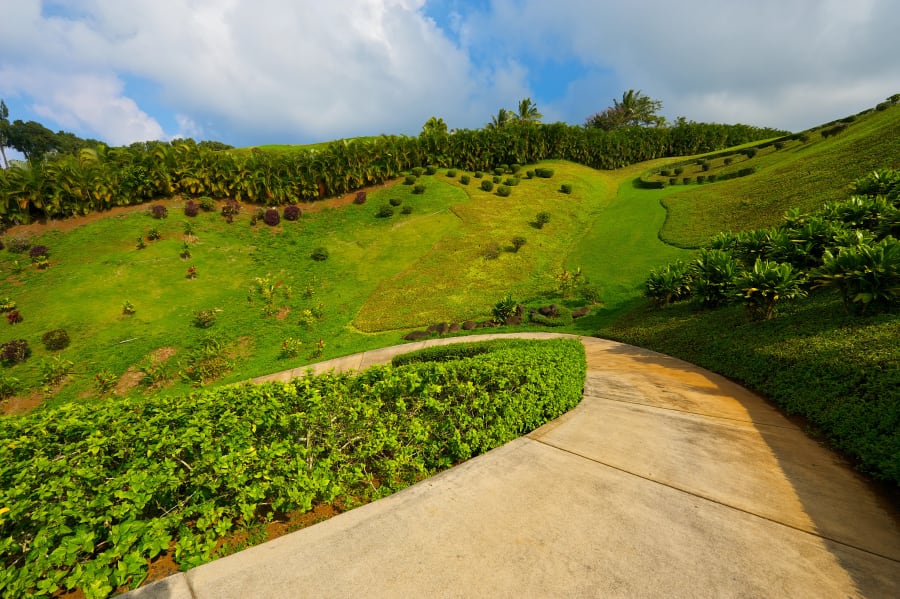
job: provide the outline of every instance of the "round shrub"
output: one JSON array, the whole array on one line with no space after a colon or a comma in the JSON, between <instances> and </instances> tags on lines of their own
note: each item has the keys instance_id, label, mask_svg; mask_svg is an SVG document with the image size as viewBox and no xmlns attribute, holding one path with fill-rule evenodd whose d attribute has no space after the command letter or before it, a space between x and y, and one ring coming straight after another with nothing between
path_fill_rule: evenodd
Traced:
<instances>
[{"instance_id":1,"label":"round shrub","mask_svg":"<svg viewBox=\"0 0 900 599\"><path fill-rule=\"evenodd\" d=\"M31 355L31 351L26 339L14 339L0 345L0 362L6 365L12 365L18 363L23 362Z\"/></svg>"},{"instance_id":2,"label":"round shrub","mask_svg":"<svg viewBox=\"0 0 900 599\"><path fill-rule=\"evenodd\" d=\"M535 175L540 178L551 178L554 173L553 169L549 168L541 167L535 169Z\"/></svg>"},{"instance_id":3,"label":"round shrub","mask_svg":"<svg viewBox=\"0 0 900 599\"><path fill-rule=\"evenodd\" d=\"M416 176L414 175L406 175L404 179L404 185L414 185L416 181Z\"/></svg>"},{"instance_id":4,"label":"round shrub","mask_svg":"<svg viewBox=\"0 0 900 599\"><path fill-rule=\"evenodd\" d=\"M561 183L560 191L565 194L571 194L572 190L572 184L567 183L563 183L562 185Z\"/></svg>"},{"instance_id":5,"label":"round shrub","mask_svg":"<svg viewBox=\"0 0 900 599\"><path fill-rule=\"evenodd\" d=\"M536 221L535 221L539 228L541 228L546 224L550 222L551 216L549 212L541 212L536 215Z\"/></svg>"},{"instance_id":6,"label":"round shrub","mask_svg":"<svg viewBox=\"0 0 900 599\"><path fill-rule=\"evenodd\" d=\"M501 176L505 174L506 172L506 168L504 167L498 167L493 170L493 174L496 176Z\"/></svg>"},{"instance_id":7,"label":"round shrub","mask_svg":"<svg viewBox=\"0 0 900 599\"><path fill-rule=\"evenodd\" d=\"M702 175L698 175L696 178L696 182L699 184L701 184L705 183L706 179L706 176Z\"/></svg>"},{"instance_id":8,"label":"round shrub","mask_svg":"<svg viewBox=\"0 0 900 599\"><path fill-rule=\"evenodd\" d=\"M499 185L496 192L498 196L503 197L508 197L511 193L511 187L504 185Z\"/></svg>"},{"instance_id":9,"label":"round shrub","mask_svg":"<svg viewBox=\"0 0 900 599\"><path fill-rule=\"evenodd\" d=\"M496 175L494 176L493 176L492 180L494 184L499 184L501 181L501 177Z\"/></svg>"},{"instance_id":10,"label":"round shrub","mask_svg":"<svg viewBox=\"0 0 900 599\"><path fill-rule=\"evenodd\" d=\"M498 258L501 254L501 249L499 244L495 243L490 243L483 248L482 255L486 260L494 260Z\"/></svg>"},{"instance_id":11,"label":"round shrub","mask_svg":"<svg viewBox=\"0 0 900 599\"><path fill-rule=\"evenodd\" d=\"M519 183L519 179L516 177L507 177L505 181L504 182L505 185L510 186L517 186Z\"/></svg>"},{"instance_id":12,"label":"round shrub","mask_svg":"<svg viewBox=\"0 0 900 599\"><path fill-rule=\"evenodd\" d=\"M519 173L518 172L522 169L521 165L517 164L513 164L509 166L509 172L513 174Z\"/></svg>"},{"instance_id":13,"label":"round shrub","mask_svg":"<svg viewBox=\"0 0 900 599\"><path fill-rule=\"evenodd\" d=\"M411 214L413 210L413 207L409 205L405 205L401 210L401 213L405 215Z\"/></svg>"},{"instance_id":14,"label":"round shrub","mask_svg":"<svg viewBox=\"0 0 900 599\"><path fill-rule=\"evenodd\" d=\"M679 176L677 175L681 175L684 171L684 168L682 167L678 167L674 169L674 175Z\"/></svg>"},{"instance_id":15,"label":"round shrub","mask_svg":"<svg viewBox=\"0 0 900 599\"><path fill-rule=\"evenodd\" d=\"M299 206L295 205L289 205L284 207L283 212L283 218L288 221L295 221L299 219L301 215L301 211Z\"/></svg>"},{"instance_id":16,"label":"round shrub","mask_svg":"<svg viewBox=\"0 0 900 599\"><path fill-rule=\"evenodd\" d=\"M365 203L367 199L367 191L358 191L353 202L356 204L360 205Z\"/></svg>"},{"instance_id":17,"label":"round shrub","mask_svg":"<svg viewBox=\"0 0 900 599\"><path fill-rule=\"evenodd\" d=\"M483 172L481 171L475 171L474 176L475 178L480 179L483 177Z\"/></svg>"},{"instance_id":18,"label":"round shrub","mask_svg":"<svg viewBox=\"0 0 900 599\"><path fill-rule=\"evenodd\" d=\"M692 178L690 177L683 177L683 179L682 180L684 185L688 185L692 183Z\"/></svg>"},{"instance_id":19,"label":"round shrub","mask_svg":"<svg viewBox=\"0 0 900 599\"><path fill-rule=\"evenodd\" d=\"M49 250L47 246L41 245L34 245L29 251L29 255L32 262L37 262L42 258L46 260L49 256Z\"/></svg>"},{"instance_id":20,"label":"round shrub","mask_svg":"<svg viewBox=\"0 0 900 599\"><path fill-rule=\"evenodd\" d=\"M660 176L665 177L671 177L672 174L670 170L668 169L662 169L660 172Z\"/></svg>"},{"instance_id":21,"label":"round shrub","mask_svg":"<svg viewBox=\"0 0 900 599\"><path fill-rule=\"evenodd\" d=\"M267 208L263 216L263 220L267 225L271 226L275 226L279 224L281 219L277 209L273 208Z\"/></svg>"},{"instance_id":22,"label":"round shrub","mask_svg":"<svg viewBox=\"0 0 900 599\"><path fill-rule=\"evenodd\" d=\"M526 177L527 179L531 179L535 177L535 171L533 170L527 170L526 173Z\"/></svg>"},{"instance_id":23,"label":"round shrub","mask_svg":"<svg viewBox=\"0 0 900 599\"><path fill-rule=\"evenodd\" d=\"M324 247L318 247L313 250L310 256L314 261L324 261L328 259L329 255L329 251Z\"/></svg>"},{"instance_id":24,"label":"round shrub","mask_svg":"<svg viewBox=\"0 0 900 599\"><path fill-rule=\"evenodd\" d=\"M447 176L448 178L452 178L456 177L457 171L453 169L449 169L447 172Z\"/></svg>"},{"instance_id":25,"label":"round shrub","mask_svg":"<svg viewBox=\"0 0 900 599\"><path fill-rule=\"evenodd\" d=\"M471 180L469 176L470 175L461 175L459 179L460 183L464 185L468 185L469 184Z\"/></svg>"},{"instance_id":26,"label":"round shrub","mask_svg":"<svg viewBox=\"0 0 900 599\"><path fill-rule=\"evenodd\" d=\"M217 317L216 309L204 309L195 313L194 320L194 326L201 328L208 328L215 324Z\"/></svg>"},{"instance_id":27,"label":"round shrub","mask_svg":"<svg viewBox=\"0 0 900 599\"><path fill-rule=\"evenodd\" d=\"M430 175L435 175L437 171L437 167L434 165L426 165L425 172L425 174Z\"/></svg>"},{"instance_id":28,"label":"round shrub","mask_svg":"<svg viewBox=\"0 0 900 599\"><path fill-rule=\"evenodd\" d=\"M151 216L156 219L165 219L168 215L168 211L166 207L160 204L152 206L150 210Z\"/></svg>"},{"instance_id":29,"label":"round shrub","mask_svg":"<svg viewBox=\"0 0 900 599\"><path fill-rule=\"evenodd\" d=\"M199 199L199 205L202 210L206 212L212 212L215 208L215 201L210 197L204 196Z\"/></svg>"},{"instance_id":30,"label":"round shrub","mask_svg":"<svg viewBox=\"0 0 900 599\"><path fill-rule=\"evenodd\" d=\"M396 207L401 205L402 203L402 199L398 198L392 198L390 199L389 200L389 204L392 206Z\"/></svg>"},{"instance_id":31,"label":"round shrub","mask_svg":"<svg viewBox=\"0 0 900 599\"><path fill-rule=\"evenodd\" d=\"M70 339L66 330L64 329L55 329L43 334L41 340L46 349L52 351L60 350L65 348L70 344Z\"/></svg>"},{"instance_id":32,"label":"round shrub","mask_svg":"<svg viewBox=\"0 0 900 599\"><path fill-rule=\"evenodd\" d=\"M776 151L784 148L786 144L784 141L779 141L774 143L774 147Z\"/></svg>"},{"instance_id":33,"label":"round shrub","mask_svg":"<svg viewBox=\"0 0 900 599\"><path fill-rule=\"evenodd\" d=\"M733 162L733 158L731 157L726 157L723 162L727 166L732 164Z\"/></svg>"},{"instance_id":34,"label":"round shrub","mask_svg":"<svg viewBox=\"0 0 900 599\"><path fill-rule=\"evenodd\" d=\"M416 167L411 170L412 174L416 177L422 176L424 174L425 170L424 168L420 167Z\"/></svg>"},{"instance_id":35,"label":"round shrub","mask_svg":"<svg viewBox=\"0 0 900 599\"><path fill-rule=\"evenodd\" d=\"M184 207L184 212L185 216L191 217L195 217L199 212L200 206L192 200L188 200Z\"/></svg>"},{"instance_id":36,"label":"round shrub","mask_svg":"<svg viewBox=\"0 0 900 599\"><path fill-rule=\"evenodd\" d=\"M699 164L701 168L704 172L709 171L709 170L711 166L710 162L707 160L700 160Z\"/></svg>"},{"instance_id":37,"label":"round shrub","mask_svg":"<svg viewBox=\"0 0 900 599\"><path fill-rule=\"evenodd\" d=\"M743 154L749 159L755 157L759 149L755 148L748 148L744 150L743 149Z\"/></svg>"},{"instance_id":38,"label":"round shrub","mask_svg":"<svg viewBox=\"0 0 900 599\"><path fill-rule=\"evenodd\" d=\"M670 177L668 181L669 185L673 185L671 186L677 185L678 181L677 178L673 177Z\"/></svg>"},{"instance_id":39,"label":"round shrub","mask_svg":"<svg viewBox=\"0 0 900 599\"><path fill-rule=\"evenodd\" d=\"M29 238L22 236L18 236L7 239L6 246L9 252L17 254L21 254L27 251L31 248L32 244Z\"/></svg>"},{"instance_id":40,"label":"round shrub","mask_svg":"<svg viewBox=\"0 0 900 599\"><path fill-rule=\"evenodd\" d=\"M234 217L237 216L240 211L241 207L239 203L235 200L229 200L221 207L221 215L226 218L226 222L232 222Z\"/></svg>"},{"instance_id":41,"label":"round shrub","mask_svg":"<svg viewBox=\"0 0 900 599\"><path fill-rule=\"evenodd\" d=\"M376 217L381 218L388 218L394 215L394 209L387 205L382 205L378 210L375 215Z\"/></svg>"},{"instance_id":42,"label":"round shrub","mask_svg":"<svg viewBox=\"0 0 900 599\"><path fill-rule=\"evenodd\" d=\"M482 190L486 192L488 192L492 191L494 184L491 180L483 179L485 180L482 180L480 185Z\"/></svg>"},{"instance_id":43,"label":"round shrub","mask_svg":"<svg viewBox=\"0 0 900 599\"><path fill-rule=\"evenodd\" d=\"M426 187L424 184L416 184L413 188L413 194L424 194Z\"/></svg>"},{"instance_id":44,"label":"round shrub","mask_svg":"<svg viewBox=\"0 0 900 599\"><path fill-rule=\"evenodd\" d=\"M527 241L525 237L517 236L512 238L511 242L515 252L517 252L525 245Z\"/></svg>"}]
</instances>

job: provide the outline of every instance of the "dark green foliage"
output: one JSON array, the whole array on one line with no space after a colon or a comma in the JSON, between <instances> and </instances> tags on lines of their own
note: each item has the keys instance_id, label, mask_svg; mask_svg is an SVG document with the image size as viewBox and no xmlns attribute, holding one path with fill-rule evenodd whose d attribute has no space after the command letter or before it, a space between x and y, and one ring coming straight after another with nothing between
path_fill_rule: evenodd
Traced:
<instances>
[{"instance_id":1,"label":"dark green foliage","mask_svg":"<svg viewBox=\"0 0 900 599\"><path fill-rule=\"evenodd\" d=\"M758 148L747 148L742 151L742 153L749 159L750 159L756 156L758 152Z\"/></svg>"},{"instance_id":2,"label":"dark green foliage","mask_svg":"<svg viewBox=\"0 0 900 599\"><path fill-rule=\"evenodd\" d=\"M900 242L892 237L888 237L874 244L864 243L824 251L822 266L812 272L812 277L815 287L823 287L835 289L840 293L846 310L858 309L863 314L870 305L889 305L900 302Z\"/></svg>"},{"instance_id":3,"label":"dark green foliage","mask_svg":"<svg viewBox=\"0 0 900 599\"><path fill-rule=\"evenodd\" d=\"M709 160L702 160L698 162L701 167L702 171L706 172L707 171L711 168L711 164L710 164Z\"/></svg>"},{"instance_id":4,"label":"dark green foliage","mask_svg":"<svg viewBox=\"0 0 900 599\"><path fill-rule=\"evenodd\" d=\"M210 197L205 196L200 198L199 199L199 204L201 209L206 212L212 212L215 208L215 201Z\"/></svg>"},{"instance_id":5,"label":"dark green foliage","mask_svg":"<svg viewBox=\"0 0 900 599\"><path fill-rule=\"evenodd\" d=\"M10 252L16 254L21 254L26 252L33 246L30 238L23 236L17 236L6 239L6 249Z\"/></svg>"},{"instance_id":6,"label":"dark green foliage","mask_svg":"<svg viewBox=\"0 0 900 599\"><path fill-rule=\"evenodd\" d=\"M768 320L774 317L777 304L781 301L789 301L806 296L806 291L802 288L806 278L803 273L795 269L790 263L777 263L757 258L752 268L740 274L737 279L736 284L738 296L743 302L752 320Z\"/></svg>"},{"instance_id":7,"label":"dark green foliage","mask_svg":"<svg viewBox=\"0 0 900 599\"><path fill-rule=\"evenodd\" d=\"M435 175L437 171L437 166L433 165L427 165L425 170L425 174L430 175Z\"/></svg>"},{"instance_id":8,"label":"dark green foliage","mask_svg":"<svg viewBox=\"0 0 900 599\"><path fill-rule=\"evenodd\" d=\"M483 180L482 180L480 185L482 190L486 192L489 192L493 190L494 183L489 180L485 179Z\"/></svg>"},{"instance_id":9,"label":"dark green foliage","mask_svg":"<svg viewBox=\"0 0 900 599\"><path fill-rule=\"evenodd\" d=\"M517 174L522 168L523 167L519 164L513 164L509 165L508 170L511 174Z\"/></svg>"},{"instance_id":10,"label":"dark green foliage","mask_svg":"<svg viewBox=\"0 0 900 599\"><path fill-rule=\"evenodd\" d=\"M665 306L677 301L689 298L692 292L692 273L688 265L683 262L679 261L658 269L652 270L647 280L645 289L647 296L653 299L658 305Z\"/></svg>"},{"instance_id":11,"label":"dark green foliage","mask_svg":"<svg viewBox=\"0 0 900 599\"><path fill-rule=\"evenodd\" d=\"M421 167L416 167L411 170L412 174L416 177L420 177L421 176L425 173L425 169Z\"/></svg>"},{"instance_id":12,"label":"dark green foliage","mask_svg":"<svg viewBox=\"0 0 900 599\"><path fill-rule=\"evenodd\" d=\"M391 198L389 199L389 203L390 205L395 207L399 206L403 203L401 198L398 198L394 197L396 198Z\"/></svg>"},{"instance_id":13,"label":"dark green foliage","mask_svg":"<svg viewBox=\"0 0 900 599\"><path fill-rule=\"evenodd\" d=\"M756 171L756 167L745 167L747 168L740 169L737 174L738 177L742 177L750 175L755 173Z\"/></svg>"},{"instance_id":14,"label":"dark green foliage","mask_svg":"<svg viewBox=\"0 0 900 599\"><path fill-rule=\"evenodd\" d=\"M726 165L727 166L732 164L733 162L733 158L731 157L725 157L723 161L724 165Z\"/></svg>"},{"instance_id":15,"label":"dark green foliage","mask_svg":"<svg viewBox=\"0 0 900 599\"><path fill-rule=\"evenodd\" d=\"M393 216L394 212L393 208L388 205L382 205L378 210L375 215L376 217L381 218L387 218Z\"/></svg>"},{"instance_id":16,"label":"dark green foliage","mask_svg":"<svg viewBox=\"0 0 900 599\"><path fill-rule=\"evenodd\" d=\"M406 175L404 181L404 185L414 185L416 182L416 176L412 175Z\"/></svg>"},{"instance_id":17,"label":"dark green foliage","mask_svg":"<svg viewBox=\"0 0 900 599\"><path fill-rule=\"evenodd\" d=\"M401 213L405 215L411 214L413 211L413 207L410 205L406 205L401 209Z\"/></svg>"},{"instance_id":18,"label":"dark green foliage","mask_svg":"<svg viewBox=\"0 0 900 599\"><path fill-rule=\"evenodd\" d=\"M168 215L168 211L166 207L160 204L156 204L151 207L150 212L151 216L156 219L165 219Z\"/></svg>"},{"instance_id":19,"label":"dark green foliage","mask_svg":"<svg viewBox=\"0 0 900 599\"><path fill-rule=\"evenodd\" d=\"M567 183L563 183L560 188L560 192L566 194L571 194L573 188L572 184Z\"/></svg>"},{"instance_id":20,"label":"dark green foliage","mask_svg":"<svg viewBox=\"0 0 900 599\"><path fill-rule=\"evenodd\" d=\"M517 311L521 309L516 301L512 297L509 293L507 295L496 303L492 309L492 319L495 324L503 324L513 316Z\"/></svg>"},{"instance_id":21,"label":"dark green foliage","mask_svg":"<svg viewBox=\"0 0 900 599\"><path fill-rule=\"evenodd\" d=\"M208 328L215 324L217 317L217 311L214 309L203 309L195 313L193 322L195 327L202 328Z\"/></svg>"},{"instance_id":22,"label":"dark green foliage","mask_svg":"<svg viewBox=\"0 0 900 599\"><path fill-rule=\"evenodd\" d=\"M741 271L741 266L730 253L722 250L710 249L703 249L696 260L691 265L694 297L705 307L713 307L725 304L732 301L736 283L736 278Z\"/></svg>"},{"instance_id":23,"label":"dark green foliage","mask_svg":"<svg viewBox=\"0 0 900 599\"><path fill-rule=\"evenodd\" d=\"M832 127L827 128L822 130L821 134L823 138L827 138L832 136L837 135L847 129L848 125L846 124L839 124Z\"/></svg>"},{"instance_id":24,"label":"dark green foliage","mask_svg":"<svg viewBox=\"0 0 900 599\"><path fill-rule=\"evenodd\" d=\"M671 177L672 175L672 171L668 169L662 169L659 174L663 177Z\"/></svg>"},{"instance_id":25,"label":"dark green foliage","mask_svg":"<svg viewBox=\"0 0 900 599\"><path fill-rule=\"evenodd\" d=\"M301 211L300 207L295 204L291 204L293 205L288 205L283 208L283 218L287 221L297 221L301 215Z\"/></svg>"},{"instance_id":26,"label":"dark green foliage","mask_svg":"<svg viewBox=\"0 0 900 599\"><path fill-rule=\"evenodd\" d=\"M498 177L503 175L506 174L506 167L499 167L494 169L493 170L493 174Z\"/></svg>"},{"instance_id":27,"label":"dark green foliage","mask_svg":"<svg viewBox=\"0 0 900 599\"><path fill-rule=\"evenodd\" d=\"M480 171L475 171L474 176L474 178L479 179L480 179L483 177L483 173Z\"/></svg>"},{"instance_id":28,"label":"dark green foliage","mask_svg":"<svg viewBox=\"0 0 900 599\"><path fill-rule=\"evenodd\" d=\"M696 183L701 184L705 183L707 178L705 175L698 175L696 178Z\"/></svg>"},{"instance_id":29,"label":"dark green foliage","mask_svg":"<svg viewBox=\"0 0 900 599\"><path fill-rule=\"evenodd\" d=\"M514 252L518 252L527 242L526 238L521 236L513 237L511 241Z\"/></svg>"},{"instance_id":30,"label":"dark green foliage","mask_svg":"<svg viewBox=\"0 0 900 599\"><path fill-rule=\"evenodd\" d=\"M3 570L4 593L11 597L31 596L40 582L59 572L58 580L72 589L92 588L111 595L117 586L133 586L146 577L149 561L171 548L185 570L211 560L221 539L254 525L265 525L272 512L306 511L321 503L367 502L378 499L439 471L515 439L570 410L581 401L586 371L584 348L577 340L564 340L497 343L489 352L454 360L372 368L357 375L335 374L298 378L286 383L224 387L183 397L108 398L100 410L95 403L73 403L57 410L40 410L26 416L0 419L0 437L17 441L1 444L0 504L5 506L3 564L17 558L18 567ZM213 364L199 353L191 358Z\"/></svg>"},{"instance_id":31,"label":"dark green foliage","mask_svg":"<svg viewBox=\"0 0 900 599\"><path fill-rule=\"evenodd\" d=\"M455 178L457 174L457 171L454 169L448 169L447 172L447 177L450 178Z\"/></svg>"},{"instance_id":32,"label":"dark green foliage","mask_svg":"<svg viewBox=\"0 0 900 599\"><path fill-rule=\"evenodd\" d=\"M519 178L515 177L510 176L512 177L508 177L504 180L504 184L511 187L519 185Z\"/></svg>"},{"instance_id":33,"label":"dark green foliage","mask_svg":"<svg viewBox=\"0 0 900 599\"><path fill-rule=\"evenodd\" d=\"M541 212L536 215L535 225L536 224L538 228L543 228L543 226L549 223L551 219L551 214L548 212Z\"/></svg>"},{"instance_id":34,"label":"dark green foliage","mask_svg":"<svg viewBox=\"0 0 900 599\"><path fill-rule=\"evenodd\" d=\"M535 171L533 170L527 170L526 173L526 178L529 179L533 179L535 176Z\"/></svg>"},{"instance_id":35,"label":"dark green foliage","mask_svg":"<svg viewBox=\"0 0 900 599\"><path fill-rule=\"evenodd\" d=\"M280 215L277 209L273 208L267 208L263 216L263 220L267 225L271 226L275 226L279 224L281 219Z\"/></svg>"},{"instance_id":36,"label":"dark green foliage","mask_svg":"<svg viewBox=\"0 0 900 599\"><path fill-rule=\"evenodd\" d=\"M459 179L460 183L464 185L468 185L469 184L471 180L469 175L461 175Z\"/></svg>"},{"instance_id":37,"label":"dark green foliage","mask_svg":"<svg viewBox=\"0 0 900 599\"><path fill-rule=\"evenodd\" d=\"M326 247L321 247L321 246L314 249L310 256L314 261L319 261L319 262L327 260L329 256L329 252Z\"/></svg>"},{"instance_id":38,"label":"dark green foliage","mask_svg":"<svg viewBox=\"0 0 900 599\"><path fill-rule=\"evenodd\" d=\"M506 197L510 196L512 190L509 186L503 185L499 185L496 191L497 195L501 197Z\"/></svg>"},{"instance_id":39,"label":"dark green foliage","mask_svg":"<svg viewBox=\"0 0 900 599\"><path fill-rule=\"evenodd\" d=\"M535 175L540 178L551 178L555 172L550 168L540 167L534 169Z\"/></svg>"},{"instance_id":40,"label":"dark green foliage","mask_svg":"<svg viewBox=\"0 0 900 599\"><path fill-rule=\"evenodd\" d=\"M495 260L500 257L501 253L501 249L499 244L495 243L488 243L484 248L482 252L482 256L487 260Z\"/></svg>"},{"instance_id":41,"label":"dark green foliage","mask_svg":"<svg viewBox=\"0 0 900 599\"><path fill-rule=\"evenodd\" d=\"M146 236L148 241L156 241L161 239L161 234L158 228L153 227L149 230Z\"/></svg>"},{"instance_id":42,"label":"dark green foliage","mask_svg":"<svg viewBox=\"0 0 900 599\"><path fill-rule=\"evenodd\" d=\"M529 318L532 323L544 326L553 327L559 327L572 325L573 319L572 311L564 306L556 305L552 305L530 311Z\"/></svg>"},{"instance_id":43,"label":"dark green foliage","mask_svg":"<svg viewBox=\"0 0 900 599\"><path fill-rule=\"evenodd\" d=\"M773 146L776 151L782 149L786 146L786 142L782 141L778 141L773 144Z\"/></svg>"},{"instance_id":44,"label":"dark green foliage","mask_svg":"<svg viewBox=\"0 0 900 599\"><path fill-rule=\"evenodd\" d=\"M692 178L690 177L684 177L683 176L682 181L684 185L688 185L692 183Z\"/></svg>"},{"instance_id":45,"label":"dark green foliage","mask_svg":"<svg viewBox=\"0 0 900 599\"><path fill-rule=\"evenodd\" d=\"M500 184L502 179L500 176L494 175L496 176L493 176L492 180L494 184Z\"/></svg>"},{"instance_id":46,"label":"dark green foliage","mask_svg":"<svg viewBox=\"0 0 900 599\"><path fill-rule=\"evenodd\" d=\"M197 203L192 200L188 200L185 204L184 209L184 214L189 217L195 217L199 213L200 207Z\"/></svg>"},{"instance_id":47,"label":"dark green foliage","mask_svg":"<svg viewBox=\"0 0 900 599\"><path fill-rule=\"evenodd\" d=\"M682 175L683 171L684 173L684 168L682 167L675 167L673 173L674 171L674 175L677 176Z\"/></svg>"},{"instance_id":48,"label":"dark green foliage","mask_svg":"<svg viewBox=\"0 0 900 599\"><path fill-rule=\"evenodd\" d=\"M234 217L238 215L241 209L241 205L235 200L230 199L222 206L221 210L221 214L229 223L233 222Z\"/></svg>"},{"instance_id":49,"label":"dark green foliage","mask_svg":"<svg viewBox=\"0 0 900 599\"><path fill-rule=\"evenodd\" d=\"M7 366L23 362L31 355L31 350L26 339L14 339L0 345L0 362Z\"/></svg>"},{"instance_id":50,"label":"dark green foliage","mask_svg":"<svg viewBox=\"0 0 900 599\"><path fill-rule=\"evenodd\" d=\"M678 184L678 179L674 177L670 177L668 183L673 186Z\"/></svg>"},{"instance_id":51,"label":"dark green foliage","mask_svg":"<svg viewBox=\"0 0 900 599\"><path fill-rule=\"evenodd\" d=\"M445 362L474 357L492 352L504 347L510 346L510 340L493 340L484 342L470 343L455 343L447 345L433 346L395 356L391 361L392 367L398 367L413 364L428 362Z\"/></svg>"},{"instance_id":52,"label":"dark green foliage","mask_svg":"<svg viewBox=\"0 0 900 599\"><path fill-rule=\"evenodd\" d=\"M65 348L69 345L70 341L69 335L65 329L54 329L42 335L41 340L46 349L52 351L57 351Z\"/></svg>"},{"instance_id":53,"label":"dark green foliage","mask_svg":"<svg viewBox=\"0 0 900 599\"><path fill-rule=\"evenodd\" d=\"M420 184L416 184L413 188L413 194L424 194L426 190L426 188L425 184L418 183Z\"/></svg>"}]
</instances>

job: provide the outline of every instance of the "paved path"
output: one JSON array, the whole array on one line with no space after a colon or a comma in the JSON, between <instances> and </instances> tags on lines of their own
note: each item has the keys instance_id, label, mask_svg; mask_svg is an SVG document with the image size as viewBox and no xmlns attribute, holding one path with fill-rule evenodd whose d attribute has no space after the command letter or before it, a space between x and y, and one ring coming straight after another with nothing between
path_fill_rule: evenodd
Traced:
<instances>
[{"instance_id":1,"label":"paved path","mask_svg":"<svg viewBox=\"0 0 900 599\"><path fill-rule=\"evenodd\" d=\"M673 358L624 344L584 337L589 367L584 400L572 411L528 435L398 493L316 525L139 589L130 595L143 598L352 597L900 597L900 516L834 454L824 449L757 396L722 377ZM361 368L424 345L420 342L339 359L315 368ZM431 342L472 341L467 338Z\"/></svg>"}]
</instances>

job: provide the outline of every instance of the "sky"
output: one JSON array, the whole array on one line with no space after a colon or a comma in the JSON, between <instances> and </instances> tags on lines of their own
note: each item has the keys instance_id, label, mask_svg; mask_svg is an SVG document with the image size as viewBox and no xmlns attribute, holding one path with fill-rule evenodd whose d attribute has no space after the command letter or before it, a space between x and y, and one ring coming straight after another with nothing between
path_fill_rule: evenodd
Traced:
<instances>
[{"instance_id":1,"label":"sky","mask_svg":"<svg viewBox=\"0 0 900 599\"><path fill-rule=\"evenodd\" d=\"M706 122L741 123L798 131L864 110L900 91L900 1L889 0L579 0L0 0L0 96L10 109L10 120L36 120L55 131L61 129L118 146L145 140L185 137L222 141L235 146L314 142L365 135L418 134L429 116L442 117L451 129L483 127L500 108L514 109L522 98L532 98L547 121L580 124L631 88L663 102L662 115Z\"/></svg>"}]
</instances>

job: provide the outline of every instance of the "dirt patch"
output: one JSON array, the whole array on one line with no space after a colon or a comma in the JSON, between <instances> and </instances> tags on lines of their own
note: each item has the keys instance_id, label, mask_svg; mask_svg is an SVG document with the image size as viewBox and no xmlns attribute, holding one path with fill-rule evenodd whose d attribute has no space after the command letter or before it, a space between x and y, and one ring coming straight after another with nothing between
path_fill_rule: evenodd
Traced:
<instances>
[{"instance_id":1,"label":"dirt patch","mask_svg":"<svg viewBox=\"0 0 900 599\"><path fill-rule=\"evenodd\" d=\"M276 320L280 321L284 321L288 316L290 314L291 310L289 306L282 306L276 314Z\"/></svg>"},{"instance_id":2,"label":"dirt patch","mask_svg":"<svg viewBox=\"0 0 900 599\"><path fill-rule=\"evenodd\" d=\"M119 217L138 212L147 212L152 205L158 204L166 207L170 214L181 213L186 199L180 196L169 198L162 198L135 205L117 207L104 211L58 220L52 220L14 226L7 230L5 234L9 236L37 236L50 231L68 232L77 228L105 218ZM342 196L309 202L301 203L302 211L306 213L313 213L329 208L335 208L352 204L356 197L357 191L353 191ZM401 179L397 178L379 185L366 187L358 191L371 192L389 188L397 184ZM221 199L217 204L217 209L226 201Z\"/></svg>"},{"instance_id":3,"label":"dirt patch","mask_svg":"<svg viewBox=\"0 0 900 599\"><path fill-rule=\"evenodd\" d=\"M24 395L18 396L14 396L0 402L0 412L4 415L23 415L31 412L44 401L45 397L43 392L36 390Z\"/></svg>"},{"instance_id":4,"label":"dirt patch","mask_svg":"<svg viewBox=\"0 0 900 599\"><path fill-rule=\"evenodd\" d=\"M122 396L126 395L140 384L145 375L138 366L131 366L126 371L119 379L114 390L115 395ZM177 353L177 349L173 347L165 346L152 351L149 355L150 362L154 365L162 364L166 362Z\"/></svg>"}]
</instances>

